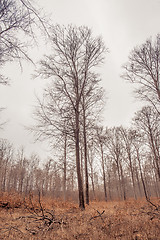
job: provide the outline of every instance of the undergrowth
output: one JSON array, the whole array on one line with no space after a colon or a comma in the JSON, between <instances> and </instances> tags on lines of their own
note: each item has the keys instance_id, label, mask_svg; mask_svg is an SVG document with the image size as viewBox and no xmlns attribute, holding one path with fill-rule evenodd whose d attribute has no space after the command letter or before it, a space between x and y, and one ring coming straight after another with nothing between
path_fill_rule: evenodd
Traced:
<instances>
[{"instance_id":1,"label":"undergrowth","mask_svg":"<svg viewBox=\"0 0 160 240\"><path fill-rule=\"evenodd\" d=\"M50 239L63 240L83 239L88 240L108 239L141 240L160 240L160 199L151 199L152 204L143 199L135 200L131 199L126 201L98 202L95 201L90 203L90 205L86 207L85 211L81 211L76 203L70 202L64 202L60 199L56 200L39 196L34 196L31 194L26 197L21 196L17 194L0 193L0 239L8 239L12 240L24 239L29 240L40 239L52 240Z\"/></svg>"}]
</instances>

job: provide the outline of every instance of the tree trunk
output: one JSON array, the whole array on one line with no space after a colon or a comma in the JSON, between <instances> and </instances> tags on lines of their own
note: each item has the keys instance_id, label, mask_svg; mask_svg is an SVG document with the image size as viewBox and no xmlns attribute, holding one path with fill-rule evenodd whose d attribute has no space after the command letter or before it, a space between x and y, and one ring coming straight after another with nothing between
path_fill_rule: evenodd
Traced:
<instances>
[{"instance_id":1,"label":"tree trunk","mask_svg":"<svg viewBox=\"0 0 160 240\"><path fill-rule=\"evenodd\" d=\"M93 155L92 157L92 151L91 153L91 157L88 151L88 161L90 165L90 169L91 173L90 176L92 185L93 197L95 201L96 197L95 190L94 178L93 165L92 159Z\"/></svg>"},{"instance_id":2,"label":"tree trunk","mask_svg":"<svg viewBox=\"0 0 160 240\"><path fill-rule=\"evenodd\" d=\"M108 172L108 184L109 196L110 202L112 200L111 189L111 176L109 170Z\"/></svg>"},{"instance_id":3,"label":"tree trunk","mask_svg":"<svg viewBox=\"0 0 160 240\"><path fill-rule=\"evenodd\" d=\"M135 170L137 181L139 191L140 197L142 197L141 188L140 184L139 175L137 168L137 166Z\"/></svg>"},{"instance_id":4,"label":"tree trunk","mask_svg":"<svg viewBox=\"0 0 160 240\"><path fill-rule=\"evenodd\" d=\"M64 149L64 167L63 165L64 169L64 173L62 174L64 174L63 179L63 193L64 201L66 201L66 165L67 151L67 137L65 132L65 136Z\"/></svg>"},{"instance_id":5,"label":"tree trunk","mask_svg":"<svg viewBox=\"0 0 160 240\"><path fill-rule=\"evenodd\" d=\"M101 154L102 166L103 180L104 189L105 201L107 201L107 196L106 183L106 177L105 172L104 159L103 148L101 144Z\"/></svg>"},{"instance_id":6,"label":"tree trunk","mask_svg":"<svg viewBox=\"0 0 160 240\"><path fill-rule=\"evenodd\" d=\"M88 175L88 166L87 151L87 144L86 129L86 120L84 105L84 97L83 100L83 132L84 148L84 153L85 169L85 190L86 196L85 194L86 200L86 204L90 205L89 204L89 190Z\"/></svg>"},{"instance_id":7,"label":"tree trunk","mask_svg":"<svg viewBox=\"0 0 160 240\"><path fill-rule=\"evenodd\" d=\"M129 165L131 173L131 176L133 188L134 194L134 198L137 199L136 190L135 185L134 172L133 171L132 160L130 150L128 153L129 163Z\"/></svg>"},{"instance_id":8,"label":"tree trunk","mask_svg":"<svg viewBox=\"0 0 160 240\"><path fill-rule=\"evenodd\" d=\"M150 129L150 125L149 127L150 139L151 147L155 162L157 173L160 181L160 173L159 160L160 160L157 153L156 152L156 148L154 143L154 139L151 128Z\"/></svg>"},{"instance_id":9,"label":"tree trunk","mask_svg":"<svg viewBox=\"0 0 160 240\"><path fill-rule=\"evenodd\" d=\"M123 188L122 184L123 185L122 181L121 177L122 179L122 174L120 174L120 166L119 161L117 156L116 163L118 174L119 188L120 193L119 194L122 200L123 196L122 195L122 186Z\"/></svg>"},{"instance_id":10,"label":"tree trunk","mask_svg":"<svg viewBox=\"0 0 160 240\"><path fill-rule=\"evenodd\" d=\"M125 184L123 171L122 164L120 164L121 175L122 183L123 195L123 199L126 200L126 189Z\"/></svg>"},{"instance_id":11,"label":"tree trunk","mask_svg":"<svg viewBox=\"0 0 160 240\"><path fill-rule=\"evenodd\" d=\"M83 186L81 173L80 162L80 156L79 139L79 108L77 107L75 112L76 122L75 136L76 144L76 163L77 175L78 183L79 199L79 206L83 211L85 208L84 199Z\"/></svg>"},{"instance_id":12,"label":"tree trunk","mask_svg":"<svg viewBox=\"0 0 160 240\"><path fill-rule=\"evenodd\" d=\"M142 170L140 160L138 149L136 149L138 163L139 165L140 174L142 183L145 196L146 200L150 199L149 198L147 191L147 186L146 188L145 179L144 181Z\"/></svg>"}]
</instances>

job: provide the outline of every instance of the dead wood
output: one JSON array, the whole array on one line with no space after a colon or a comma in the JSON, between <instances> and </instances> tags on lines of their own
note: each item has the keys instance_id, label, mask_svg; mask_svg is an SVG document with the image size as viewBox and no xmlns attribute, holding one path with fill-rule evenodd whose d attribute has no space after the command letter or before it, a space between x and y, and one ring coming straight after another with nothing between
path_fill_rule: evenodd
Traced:
<instances>
[{"instance_id":1,"label":"dead wood","mask_svg":"<svg viewBox=\"0 0 160 240\"><path fill-rule=\"evenodd\" d=\"M0 201L0 208L8 208L6 209L10 208L10 203L5 201Z\"/></svg>"},{"instance_id":2,"label":"dead wood","mask_svg":"<svg viewBox=\"0 0 160 240\"><path fill-rule=\"evenodd\" d=\"M39 192L38 201L38 206L33 202L33 198L32 194L30 194L28 199L24 198L24 202L23 203L25 208L28 214L12 219L12 222L6 226L1 227L0 229L2 234L6 234L10 235L12 233L16 231L24 235L28 233L32 235L37 235L41 233L42 235L46 233L53 228L61 225L61 226L66 224L63 220L63 219L56 216L54 210L46 209L44 207L41 201L41 197ZM5 208L9 206L9 202L0 202L1 206ZM23 221L25 224L25 226L23 230L21 228L21 224L19 223Z\"/></svg>"},{"instance_id":3,"label":"dead wood","mask_svg":"<svg viewBox=\"0 0 160 240\"><path fill-rule=\"evenodd\" d=\"M149 210L143 207L141 213L146 214L150 217L150 220L156 219L154 218L160 219L160 205L158 204L153 203L149 198L146 198L146 200L149 204L150 208Z\"/></svg>"},{"instance_id":4,"label":"dead wood","mask_svg":"<svg viewBox=\"0 0 160 240\"><path fill-rule=\"evenodd\" d=\"M104 209L101 213L97 210L96 210L98 214L98 215L91 217L90 220L100 217L102 220L104 224L104 220L102 216L104 214L105 210Z\"/></svg>"},{"instance_id":5,"label":"dead wood","mask_svg":"<svg viewBox=\"0 0 160 240\"><path fill-rule=\"evenodd\" d=\"M160 205L157 205L152 202L151 202L149 198L146 198L147 202L152 205L155 209L155 210L159 211L160 209Z\"/></svg>"}]
</instances>

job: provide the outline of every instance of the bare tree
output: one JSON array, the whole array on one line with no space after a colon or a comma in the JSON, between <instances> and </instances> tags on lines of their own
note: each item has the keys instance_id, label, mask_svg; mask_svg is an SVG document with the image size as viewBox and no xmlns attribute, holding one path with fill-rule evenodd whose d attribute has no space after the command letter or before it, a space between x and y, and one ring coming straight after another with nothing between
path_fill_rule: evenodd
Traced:
<instances>
[{"instance_id":1,"label":"bare tree","mask_svg":"<svg viewBox=\"0 0 160 240\"><path fill-rule=\"evenodd\" d=\"M100 121L100 114L104 106L104 92L103 88L99 86L100 79L99 79L97 75L93 75L91 80L90 78L87 85L86 83L86 87L82 95L81 105L82 107L82 118L83 138L84 152L85 172L85 188L86 204L89 204L89 191L88 172L88 146L87 141L88 143L90 142L89 135L92 134L91 132L94 125L99 121ZM93 177L92 179L92 187L93 185ZM94 160L90 160L90 164L92 161Z\"/></svg>"},{"instance_id":2,"label":"bare tree","mask_svg":"<svg viewBox=\"0 0 160 240\"><path fill-rule=\"evenodd\" d=\"M71 150L71 144L73 145L74 134L73 129L73 123L72 112L69 108L67 101L63 102L63 96L55 91L53 81L44 91L43 100L37 99L37 104L34 111L34 118L37 124L30 129L34 134L37 140L45 141L45 140L49 141L50 146L52 150L56 150L60 153L59 156L59 164L63 172L63 186L64 200L66 200L66 184L67 178L66 180L67 172L67 154L68 144Z\"/></svg>"},{"instance_id":3,"label":"bare tree","mask_svg":"<svg viewBox=\"0 0 160 240\"><path fill-rule=\"evenodd\" d=\"M154 106L156 110L160 113L160 76L159 78L160 70L160 35L159 33L156 37L155 41L153 43L152 39L148 39L145 43L138 47L134 48L129 57L128 63L123 66L125 70L124 74L121 76L125 79L130 81L130 82L135 84L136 89L136 93L137 93L139 98L146 101Z\"/></svg>"},{"instance_id":4,"label":"bare tree","mask_svg":"<svg viewBox=\"0 0 160 240\"><path fill-rule=\"evenodd\" d=\"M40 64L41 66L38 71L41 76L47 78L51 78L55 77L54 84L55 91L57 91L62 97L63 104L68 105L72 112L73 116L73 120L72 125L73 129L75 142L76 160L77 176L78 180L79 198L79 206L81 209L85 209L84 200L83 187L81 174L80 159L80 118L81 114L80 103L85 89L88 81L92 79L92 75L94 74L91 70L98 65L103 62L104 57L105 47L101 38L93 38L91 30L86 27L75 27L71 25L67 27L61 27L58 25L51 29L50 39L52 44L53 54L49 56L45 56L44 60L41 60Z\"/></svg>"},{"instance_id":5,"label":"bare tree","mask_svg":"<svg viewBox=\"0 0 160 240\"><path fill-rule=\"evenodd\" d=\"M26 178L26 174L28 162L25 156L24 149L23 145L18 151L17 156L17 162L18 178L18 192L22 194L22 193L24 190L24 186Z\"/></svg>"},{"instance_id":6,"label":"bare tree","mask_svg":"<svg viewBox=\"0 0 160 240\"><path fill-rule=\"evenodd\" d=\"M43 31L43 33L48 34L47 28L47 22L40 12L35 8L33 3L29 0L0 0L0 70L6 62L14 61L18 61L22 69L22 60L27 60L33 63L33 61L29 55L27 50L31 45L33 48L33 44L37 43L36 38L37 33L41 28L41 35ZM9 79L0 72L0 84L6 85L9 83ZM0 129L2 125L0 122Z\"/></svg>"},{"instance_id":7,"label":"bare tree","mask_svg":"<svg viewBox=\"0 0 160 240\"><path fill-rule=\"evenodd\" d=\"M118 185L120 186L117 186L118 192L120 193L121 199L122 197L125 201L126 199L126 190L124 178L123 164L124 154L124 147L122 141L122 139L120 133L120 128L118 127L113 127L115 128L107 129L106 132L106 143L108 156L109 156L113 165L117 169L118 177Z\"/></svg>"},{"instance_id":8,"label":"bare tree","mask_svg":"<svg viewBox=\"0 0 160 240\"><path fill-rule=\"evenodd\" d=\"M91 179L91 180L93 195L94 200L96 199L95 186L94 176L95 174L95 168L94 164L95 158L95 143L94 141L90 141L88 145L88 151L87 155L88 155L87 159L88 159L89 166L90 172L89 170L89 175Z\"/></svg>"},{"instance_id":9,"label":"bare tree","mask_svg":"<svg viewBox=\"0 0 160 240\"><path fill-rule=\"evenodd\" d=\"M104 130L103 127L96 126L95 129L95 141L97 145L97 149L100 155L101 161L100 159L102 169L103 185L104 191L105 201L107 201L107 194L106 177L106 155L105 151L106 145L106 135Z\"/></svg>"},{"instance_id":10,"label":"bare tree","mask_svg":"<svg viewBox=\"0 0 160 240\"><path fill-rule=\"evenodd\" d=\"M120 126L119 131L121 135L121 138L123 142L124 149L126 154L126 160L128 164L130 170L132 183L133 186L134 198L137 199L136 189L136 185L134 169L133 156L134 156L133 153L134 152L133 147L133 143L135 136L135 131L133 131L130 129L126 129L122 127L121 128Z\"/></svg>"},{"instance_id":11,"label":"bare tree","mask_svg":"<svg viewBox=\"0 0 160 240\"><path fill-rule=\"evenodd\" d=\"M135 137L133 143L133 147L134 145L136 160L137 160L140 173L140 177L141 179L144 192L146 200L147 199L149 199L149 195L147 189L142 168L142 163L144 156L146 159L145 148L143 134L137 133L139 132L135 130Z\"/></svg>"},{"instance_id":12,"label":"bare tree","mask_svg":"<svg viewBox=\"0 0 160 240\"><path fill-rule=\"evenodd\" d=\"M12 160L13 154L13 147L8 141L4 139L0 139L0 187L1 191L3 191L5 192L7 188L7 181L9 177L9 166Z\"/></svg>"},{"instance_id":13,"label":"bare tree","mask_svg":"<svg viewBox=\"0 0 160 240\"><path fill-rule=\"evenodd\" d=\"M29 40L32 45L35 40L36 34L35 34L38 30L35 31L36 27L38 29L43 27L43 31L47 32L45 18L41 17L39 12L33 5L30 0L0 0L0 67L7 63L5 62L18 60L21 65L20 59L26 59L32 62L32 61L27 52L27 49ZM0 73L0 84L8 84L8 79Z\"/></svg>"},{"instance_id":14,"label":"bare tree","mask_svg":"<svg viewBox=\"0 0 160 240\"><path fill-rule=\"evenodd\" d=\"M145 141L147 147L148 146L151 151L154 161L155 168L159 179L160 179L160 126L160 116L154 108L150 107L143 107L142 110L138 111L135 115L134 121L136 126L138 130L139 131L143 133L143 136L146 142Z\"/></svg>"}]
</instances>

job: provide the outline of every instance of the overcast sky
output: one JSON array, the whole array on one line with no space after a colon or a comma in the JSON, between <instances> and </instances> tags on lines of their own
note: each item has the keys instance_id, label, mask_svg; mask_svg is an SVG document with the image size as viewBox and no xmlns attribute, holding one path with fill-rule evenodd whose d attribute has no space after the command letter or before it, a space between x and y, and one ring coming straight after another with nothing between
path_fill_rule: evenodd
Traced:
<instances>
[{"instance_id":1,"label":"overcast sky","mask_svg":"<svg viewBox=\"0 0 160 240\"><path fill-rule=\"evenodd\" d=\"M104 115L104 126L116 126L120 125L129 126L135 111L141 108L141 103L136 101L133 96L133 86L119 78L123 71L121 66L126 62L130 52L134 47L143 43L151 36L154 38L159 31L160 23L160 0L74 0L37 0L38 5L47 13L51 13L54 25L57 23L66 25L72 23L76 25L86 25L90 27L95 35L101 35L109 51L106 55L106 59L105 63L101 69L102 82L109 98L106 105L106 109ZM45 84L43 80L33 80L30 75L33 70L33 66L28 63L24 65L23 73L16 64L8 64L4 69L5 73L11 78L11 87L0 86L0 105L7 108L3 113L3 120L7 119L8 123L5 127L3 131L0 132L0 136L9 139L17 147L24 145L28 154L33 151L37 152L44 157L48 155L46 144L33 144L34 140L24 129L24 125L28 125L32 123L32 111L35 104L35 93L40 94Z\"/></svg>"}]
</instances>

